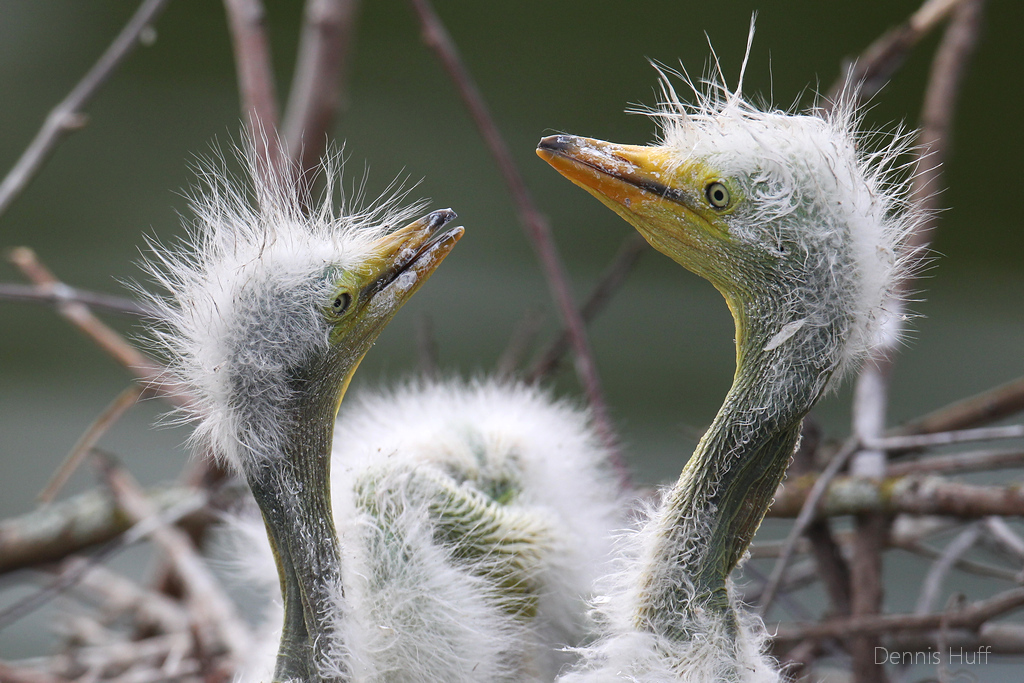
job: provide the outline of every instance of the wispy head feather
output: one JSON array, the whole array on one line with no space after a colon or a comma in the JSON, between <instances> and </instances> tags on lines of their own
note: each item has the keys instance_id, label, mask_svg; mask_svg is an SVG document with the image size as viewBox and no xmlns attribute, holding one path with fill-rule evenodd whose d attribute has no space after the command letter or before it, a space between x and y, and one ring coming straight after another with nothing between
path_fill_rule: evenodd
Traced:
<instances>
[{"instance_id":1,"label":"wispy head feather","mask_svg":"<svg viewBox=\"0 0 1024 683\"><path fill-rule=\"evenodd\" d=\"M863 118L856 91L846 91L826 114L820 108L801 113L753 104L714 74L697 84L683 72L656 65L660 75L660 102L653 108L637 110L656 120L660 129L658 144L671 151L679 165L697 159L740 183L747 201L728 221L731 236L779 256L795 248L802 256L790 278L795 284L792 305L774 322L777 333L799 320L811 331L826 319L847 319L833 352L837 377L877 347L892 345L891 335L903 318L900 285L920 259L905 244L924 217L909 200L914 132L899 128L890 133L861 130ZM691 91L693 104L683 102L672 81L679 80Z\"/></svg>"},{"instance_id":2,"label":"wispy head feather","mask_svg":"<svg viewBox=\"0 0 1024 683\"><path fill-rule=\"evenodd\" d=\"M291 172L274 175L260 171L268 165L250 147L237 154L246 172L242 179L229 174L223 157L198 165L199 186L189 201L195 217L184 240L170 248L153 241L143 267L166 294L148 296L160 313L153 332L156 344L169 358L171 375L195 396L185 418L199 420L192 442L208 447L215 457L237 468L257 462L278 450L285 428L279 407L288 405L293 393L284 372L328 343L329 328L318 305L332 288L329 269L357 269L370 255L370 245L420 212L422 205L400 206L408 194L396 184L364 208L334 205L340 189L341 154L334 151L323 164L324 192L315 200Z\"/></svg>"}]
</instances>

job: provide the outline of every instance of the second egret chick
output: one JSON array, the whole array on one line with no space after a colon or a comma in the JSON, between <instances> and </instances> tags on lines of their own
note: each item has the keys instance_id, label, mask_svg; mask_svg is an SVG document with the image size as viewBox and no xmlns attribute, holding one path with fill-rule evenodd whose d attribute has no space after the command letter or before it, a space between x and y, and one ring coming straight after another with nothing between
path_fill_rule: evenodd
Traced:
<instances>
[{"instance_id":1,"label":"second egret chick","mask_svg":"<svg viewBox=\"0 0 1024 683\"><path fill-rule=\"evenodd\" d=\"M605 634L567 681L778 681L777 667L760 651L764 636L758 620L736 603L729 577L744 555L773 498L798 441L803 419L837 377L858 364L892 327L894 291L909 267L904 241L920 217L906 203L909 182L895 171L907 140L898 134L872 153L866 135L857 131L857 114L850 102L841 102L830 116L759 109L717 81L695 91L696 105L683 104L666 78L662 83L663 105L651 113L662 126L660 139L650 146L622 145L564 134L541 139L537 154L635 227L655 248L708 281L723 294L735 321L736 373L724 403L676 482L638 537L636 556L604 606Z\"/></svg>"}]
</instances>

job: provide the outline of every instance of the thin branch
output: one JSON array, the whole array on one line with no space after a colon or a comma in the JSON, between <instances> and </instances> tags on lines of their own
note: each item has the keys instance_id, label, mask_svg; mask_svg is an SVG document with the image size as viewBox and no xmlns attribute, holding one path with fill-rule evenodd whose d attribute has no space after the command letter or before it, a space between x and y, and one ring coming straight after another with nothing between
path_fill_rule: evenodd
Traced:
<instances>
[{"instance_id":1,"label":"thin branch","mask_svg":"<svg viewBox=\"0 0 1024 683\"><path fill-rule=\"evenodd\" d=\"M1011 583L1021 583L1019 574L1011 570L996 566L971 560L966 560L961 557L954 559L952 566L957 569L966 573L1007 581ZM891 547L896 548L933 560L939 560L943 553L923 543L915 541L899 540L901 541L891 541Z\"/></svg>"},{"instance_id":2,"label":"thin branch","mask_svg":"<svg viewBox=\"0 0 1024 683\"><path fill-rule=\"evenodd\" d=\"M980 536L981 530L979 524L972 524L952 540L941 553L938 559L932 565L924 580L915 609L915 614L925 614L929 613L938 595L942 582L958 560L974 546Z\"/></svg>"},{"instance_id":3,"label":"thin branch","mask_svg":"<svg viewBox=\"0 0 1024 683\"><path fill-rule=\"evenodd\" d=\"M953 403L904 424L889 433L894 436L901 435L923 434L970 428L1000 420L1024 410L1024 376L981 393Z\"/></svg>"},{"instance_id":4,"label":"thin branch","mask_svg":"<svg viewBox=\"0 0 1024 683\"><path fill-rule=\"evenodd\" d=\"M614 431L604 399L599 376L589 344L583 320L576 308L567 276L548 222L537 208L525 184L474 80L462 61L453 40L428 0L410 0L421 23L424 39L428 46L436 52L453 81L496 162L513 198L520 220L538 255L550 289L564 323L570 334L577 374L594 415L595 423L605 444L610 448L617 463L621 460Z\"/></svg>"},{"instance_id":5,"label":"thin branch","mask_svg":"<svg viewBox=\"0 0 1024 683\"><path fill-rule=\"evenodd\" d=\"M921 128L918 143L921 150L914 175L911 199L925 217L911 236L908 247L918 253L929 244L937 222L943 167L949 150L953 144L954 118L962 84L973 55L981 28L984 0L962 0L955 3L955 10L932 62L920 119Z\"/></svg>"},{"instance_id":6,"label":"thin branch","mask_svg":"<svg viewBox=\"0 0 1024 683\"><path fill-rule=\"evenodd\" d=\"M415 327L416 349L419 369L422 376L431 379L436 379L440 376L439 363L439 352L433 328L431 319L427 314L423 314L417 319Z\"/></svg>"},{"instance_id":7,"label":"thin branch","mask_svg":"<svg viewBox=\"0 0 1024 683\"><path fill-rule=\"evenodd\" d=\"M973 603L957 611L922 615L908 614L863 616L832 620L810 624L779 624L775 638L782 641L794 641L808 639L838 638L856 635L890 633L938 629L945 623L952 628L976 629L989 620L1016 610L1024 605L1024 588L1014 588L998 594L990 598Z\"/></svg>"},{"instance_id":8,"label":"thin branch","mask_svg":"<svg viewBox=\"0 0 1024 683\"><path fill-rule=\"evenodd\" d=\"M106 432L132 407L146 394L146 388L137 384L133 384L118 395L79 438L63 462L55 471L41 493L36 497L39 503L50 503L70 477Z\"/></svg>"},{"instance_id":9,"label":"thin branch","mask_svg":"<svg viewBox=\"0 0 1024 683\"><path fill-rule=\"evenodd\" d=\"M136 349L119 334L96 317L85 304L69 299L57 304L57 311L130 372L150 386L173 405L182 406L188 404L189 398L182 389L167 383L165 368ZM40 289L59 292L66 287L38 259L33 251L25 246L10 250L8 258L31 281Z\"/></svg>"},{"instance_id":10,"label":"thin branch","mask_svg":"<svg viewBox=\"0 0 1024 683\"><path fill-rule=\"evenodd\" d=\"M892 477L898 477L916 474L947 474L986 471L1004 468L1024 468L1024 450L982 450L930 457L888 465L887 474Z\"/></svg>"},{"instance_id":11,"label":"thin branch","mask_svg":"<svg viewBox=\"0 0 1024 683\"><path fill-rule=\"evenodd\" d=\"M641 255L648 251L648 243L637 233L631 233L622 243L612 261L602 274L581 309L580 314L584 322L589 324L600 314L611 300ZM546 379L557 369L561 359L570 346L571 339L569 329L564 329L545 351L527 375L527 381L533 383Z\"/></svg>"},{"instance_id":12,"label":"thin branch","mask_svg":"<svg viewBox=\"0 0 1024 683\"><path fill-rule=\"evenodd\" d=\"M257 164L266 164L270 167L259 169L264 173L269 172L282 179L287 168L280 149L278 107L269 44L264 26L265 12L261 0L224 0L234 53L241 107L254 151Z\"/></svg>"},{"instance_id":13,"label":"thin branch","mask_svg":"<svg viewBox=\"0 0 1024 683\"><path fill-rule=\"evenodd\" d=\"M527 308L519 322L516 326L505 348L495 364L494 375L499 378L510 378L516 375L521 365L533 346L541 330L545 317L542 311L532 308Z\"/></svg>"},{"instance_id":14,"label":"thin branch","mask_svg":"<svg viewBox=\"0 0 1024 683\"><path fill-rule=\"evenodd\" d=\"M0 185L0 216L4 213L18 194L25 188L64 135L85 126L86 118L82 109L139 42L139 36L152 24L167 5L168 0L145 0L101 57L72 90L47 116L40 130Z\"/></svg>"},{"instance_id":15,"label":"thin branch","mask_svg":"<svg viewBox=\"0 0 1024 683\"><path fill-rule=\"evenodd\" d=\"M847 61L840 76L832 86L826 99L822 104L824 109L829 109L853 88L860 100L869 100L879 92L903 64L911 49L947 17L963 0L926 0L906 21L890 30L877 39L855 59Z\"/></svg>"},{"instance_id":16,"label":"thin branch","mask_svg":"<svg viewBox=\"0 0 1024 683\"><path fill-rule=\"evenodd\" d=\"M870 440L867 444L872 448L887 451L895 451L934 447L962 443L995 440L1008 440L1024 438L1024 425L1008 425L1010 426L972 429L916 435L884 437Z\"/></svg>"},{"instance_id":17,"label":"thin branch","mask_svg":"<svg viewBox=\"0 0 1024 683\"><path fill-rule=\"evenodd\" d=\"M348 57L351 52L359 0L307 0L297 58L282 131L288 153L300 179L305 179L323 155L330 131L343 96L344 80L348 70Z\"/></svg>"},{"instance_id":18,"label":"thin branch","mask_svg":"<svg viewBox=\"0 0 1024 683\"><path fill-rule=\"evenodd\" d=\"M12 283L0 283L0 300L49 303L58 304L69 302L81 303L92 308L105 310L112 313L136 317L151 317L155 315L154 310L132 299L83 290L65 285L61 287L44 287Z\"/></svg>"},{"instance_id":19,"label":"thin branch","mask_svg":"<svg viewBox=\"0 0 1024 683\"><path fill-rule=\"evenodd\" d=\"M986 533L993 543L1004 553L1008 554L1019 563L1024 562L1024 541L1000 516L988 517L984 522Z\"/></svg>"}]
</instances>

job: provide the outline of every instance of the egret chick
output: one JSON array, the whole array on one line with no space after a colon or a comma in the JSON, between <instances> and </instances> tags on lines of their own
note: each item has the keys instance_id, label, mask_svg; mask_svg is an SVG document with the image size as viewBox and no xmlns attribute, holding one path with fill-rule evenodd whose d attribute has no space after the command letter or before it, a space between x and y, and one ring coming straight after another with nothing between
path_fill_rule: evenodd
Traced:
<instances>
[{"instance_id":1,"label":"egret chick","mask_svg":"<svg viewBox=\"0 0 1024 683\"><path fill-rule=\"evenodd\" d=\"M527 388L486 383L410 384L383 398L365 399L335 427L339 406L358 363L394 313L432 273L462 235L462 228L446 228L454 213L437 211L397 231L389 226L409 220L410 212L390 208L390 201L362 214L335 215L328 197L308 215L300 207L312 204L290 184L268 179L251 169L252 202L219 175L195 205L198 218L191 244L175 252L158 249L153 272L171 295L160 301L165 325L157 336L173 357L177 378L195 394L196 442L244 474L259 506L269 541L245 544L245 565L265 546L264 577L277 575L281 609L271 611L269 635L257 640L243 665L245 681L476 682L551 681L568 658L564 649L582 642L592 581L608 556L607 538L617 521L618 493L605 453L585 414Z\"/></svg>"},{"instance_id":2,"label":"egret chick","mask_svg":"<svg viewBox=\"0 0 1024 683\"><path fill-rule=\"evenodd\" d=\"M446 227L455 215L451 210L436 211L401 228L419 208L395 208L395 197L361 213L335 213L333 206L334 173L328 172L323 202L314 205L291 180L261 172L252 153L248 164L251 180L249 194L218 173L206 173L207 188L192 204L197 217L189 243L174 251L157 247L148 269L169 294L155 301L162 315L155 337L171 357L172 374L196 397L190 410L198 423L192 441L244 475L261 510L276 559L284 602L284 625L273 680L320 680L323 672L335 668L339 635L330 609L343 595L341 556L330 506L329 472L335 414L357 366L392 316L432 274L463 234L462 227Z\"/></svg>"},{"instance_id":3,"label":"egret chick","mask_svg":"<svg viewBox=\"0 0 1024 683\"><path fill-rule=\"evenodd\" d=\"M724 403L673 487L636 538L636 554L602 606L604 633L567 681L774 681L780 674L763 652L760 623L737 605L728 576L743 557L772 499L798 441L803 418L835 379L862 360L886 332L892 312L886 308L909 262L902 246L919 217L906 205L907 182L894 171L908 143L898 134L875 152L868 151L868 136L857 132L858 116L851 101L842 102L828 115L759 109L719 82L693 89L697 103L682 104L666 77L662 79L662 106L651 112L662 132L653 146L621 145L567 135L548 136L539 142L538 155L633 225L655 248L713 284L724 296L735 320L736 374Z\"/></svg>"}]
</instances>

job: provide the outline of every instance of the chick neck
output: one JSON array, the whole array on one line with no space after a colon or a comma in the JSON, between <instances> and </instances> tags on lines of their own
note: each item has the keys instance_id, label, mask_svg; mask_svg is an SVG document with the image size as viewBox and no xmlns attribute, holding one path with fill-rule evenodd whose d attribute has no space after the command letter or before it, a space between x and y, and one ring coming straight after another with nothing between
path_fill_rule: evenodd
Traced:
<instances>
[{"instance_id":1,"label":"chick neck","mask_svg":"<svg viewBox=\"0 0 1024 683\"><path fill-rule=\"evenodd\" d=\"M799 440L802 420L820 397L839 362L840 346L836 342L849 322L840 314L822 325L821 318L767 288L763 291L724 292L736 324L737 366L732 385L723 404L652 521L653 532L645 549L645 563L634 616L637 626L676 640L692 638L695 615L714 616L734 632L737 618L729 596L727 579L746 551L773 498Z\"/></svg>"},{"instance_id":2,"label":"chick neck","mask_svg":"<svg viewBox=\"0 0 1024 683\"><path fill-rule=\"evenodd\" d=\"M296 374L293 380L297 400L284 410L285 434L279 458L263 461L246 472L250 487L262 513L278 566L284 606L284 624L273 681L329 681L320 664L338 659L330 655L336 644L334 608L343 595L341 554L333 516L330 491L330 469L334 424L340 401L358 364L358 358L349 368L337 358L329 357Z\"/></svg>"}]
</instances>

